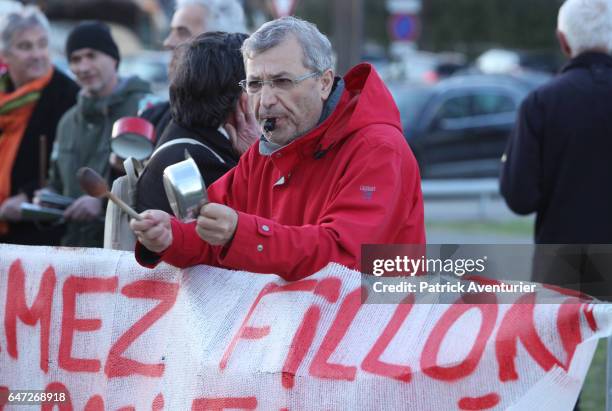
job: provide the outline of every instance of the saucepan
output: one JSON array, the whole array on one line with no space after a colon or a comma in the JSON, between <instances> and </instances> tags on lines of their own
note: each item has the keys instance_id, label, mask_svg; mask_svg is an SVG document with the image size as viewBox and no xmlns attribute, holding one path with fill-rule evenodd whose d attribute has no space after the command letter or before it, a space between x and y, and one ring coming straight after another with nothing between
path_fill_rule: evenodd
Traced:
<instances>
[{"instance_id":1,"label":"saucepan","mask_svg":"<svg viewBox=\"0 0 612 411\"><path fill-rule=\"evenodd\" d=\"M113 125L111 137L111 149L115 154L124 159L131 157L137 160L143 160L148 158L154 150L156 138L154 126L146 120L138 117L124 117L117 120Z\"/></svg>"},{"instance_id":2,"label":"saucepan","mask_svg":"<svg viewBox=\"0 0 612 411\"><path fill-rule=\"evenodd\" d=\"M201 206L208 202L208 197L206 191L206 187L197 165L185 149L185 154L186 160L180 162L166 167L163 174L163 185L172 210L175 216L183 221L188 221L197 218Z\"/></svg>"}]
</instances>

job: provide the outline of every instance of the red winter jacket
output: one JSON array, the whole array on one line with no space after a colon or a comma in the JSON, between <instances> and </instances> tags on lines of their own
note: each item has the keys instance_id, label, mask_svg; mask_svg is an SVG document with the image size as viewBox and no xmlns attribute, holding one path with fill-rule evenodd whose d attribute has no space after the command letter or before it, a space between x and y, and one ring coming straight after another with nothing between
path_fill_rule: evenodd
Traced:
<instances>
[{"instance_id":1,"label":"red winter jacket","mask_svg":"<svg viewBox=\"0 0 612 411\"><path fill-rule=\"evenodd\" d=\"M205 264L253 272L277 274L287 280L298 280L316 272L332 261L359 270L361 244L420 244L425 242L423 203L417 163L402 134L398 110L389 92L371 65L361 64L352 69L345 77L345 89L333 113L315 129L269 156L260 155L257 143L243 155L238 165L214 183L208 190L210 201L227 205L239 212L238 225L232 242L223 247L210 245L199 238L195 230L195 222L185 224L172 219L173 244L161 255L161 260L178 267ZM141 246L137 245L137 259L143 263Z\"/></svg>"}]
</instances>

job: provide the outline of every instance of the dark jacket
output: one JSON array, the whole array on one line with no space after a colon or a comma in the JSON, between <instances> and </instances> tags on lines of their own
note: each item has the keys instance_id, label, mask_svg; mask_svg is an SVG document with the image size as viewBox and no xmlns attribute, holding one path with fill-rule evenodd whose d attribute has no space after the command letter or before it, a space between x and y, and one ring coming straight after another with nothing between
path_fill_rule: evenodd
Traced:
<instances>
[{"instance_id":1,"label":"dark jacket","mask_svg":"<svg viewBox=\"0 0 612 411\"><path fill-rule=\"evenodd\" d=\"M572 59L557 78L529 94L521 107L516 127L507 147L501 177L501 192L510 208L520 214L537 213L535 231L536 243L568 244L573 243L612 243L612 162L610 158L612 151L612 57L605 54L589 52Z\"/></svg>"},{"instance_id":2,"label":"dark jacket","mask_svg":"<svg viewBox=\"0 0 612 411\"><path fill-rule=\"evenodd\" d=\"M187 149L199 168L207 187L237 164L238 157L233 150L229 139L214 128L206 128L198 130L191 130L180 126L171 120L158 142L157 147L169 141L181 138L189 138L199 141L209 147L221 158L223 162L208 149L199 145L191 144L175 144L163 149L152 157L139 179L137 185L137 208L139 212L149 209L158 209L172 213L163 185L163 173L166 167L179 162L185 160L184 150Z\"/></svg>"},{"instance_id":3,"label":"dark jacket","mask_svg":"<svg viewBox=\"0 0 612 411\"><path fill-rule=\"evenodd\" d=\"M11 177L11 196L24 192L31 199L33 192L39 188L40 165L39 160L39 144L41 135L45 135L47 139L47 161L50 155L55 138L57 125L63 114L76 103L76 97L79 89L77 84L55 67L53 75L48 85L44 88L31 116L16 156ZM32 245L37 244L51 245L59 244L59 236L56 230L39 230L33 223L24 222L9 224L9 234L0 238L0 242Z\"/></svg>"},{"instance_id":4,"label":"dark jacket","mask_svg":"<svg viewBox=\"0 0 612 411\"><path fill-rule=\"evenodd\" d=\"M111 133L114 122L121 117L137 115L141 100L150 93L149 84L137 77L131 77L123 80L111 95L103 97L90 97L80 93L76 105L65 113L58 125L57 138L53 148L49 179L49 185L56 191L66 196L77 198L84 194L76 177L78 169L85 166L93 169L111 183L115 176L109 163ZM62 239L62 245L69 246L102 247L104 222L100 221L86 222L67 222L66 233Z\"/></svg>"},{"instance_id":5,"label":"dark jacket","mask_svg":"<svg viewBox=\"0 0 612 411\"><path fill-rule=\"evenodd\" d=\"M159 142L160 138L164 133L166 128L172 119L170 107L170 102L164 102L158 103L148 108L140 114L140 117L145 119L151 123L155 128L156 135L158 136L158 140L156 145L159 146Z\"/></svg>"}]
</instances>

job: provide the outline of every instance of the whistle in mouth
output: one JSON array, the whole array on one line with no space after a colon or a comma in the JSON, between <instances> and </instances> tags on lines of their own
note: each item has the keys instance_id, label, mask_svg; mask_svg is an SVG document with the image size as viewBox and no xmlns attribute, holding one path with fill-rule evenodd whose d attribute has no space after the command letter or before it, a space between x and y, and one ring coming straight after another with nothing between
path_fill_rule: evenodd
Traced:
<instances>
[{"instance_id":1,"label":"whistle in mouth","mask_svg":"<svg viewBox=\"0 0 612 411\"><path fill-rule=\"evenodd\" d=\"M264 125L264 132L268 133L274 130L276 121L274 118L269 118L265 120Z\"/></svg>"}]
</instances>

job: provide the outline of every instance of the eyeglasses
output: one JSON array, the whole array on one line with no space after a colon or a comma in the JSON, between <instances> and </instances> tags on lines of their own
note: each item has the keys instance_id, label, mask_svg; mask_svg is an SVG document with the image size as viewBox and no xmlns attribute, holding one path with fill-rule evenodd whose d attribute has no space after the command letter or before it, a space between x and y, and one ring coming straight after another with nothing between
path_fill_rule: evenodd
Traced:
<instances>
[{"instance_id":1,"label":"eyeglasses","mask_svg":"<svg viewBox=\"0 0 612 411\"><path fill-rule=\"evenodd\" d=\"M265 84L269 84L271 88L276 88L280 90L287 91L291 89L304 80L316 76L320 74L319 72L312 72L299 77L294 79L283 77L276 78L269 80L241 80L238 84L249 94L256 94L260 92Z\"/></svg>"}]
</instances>

